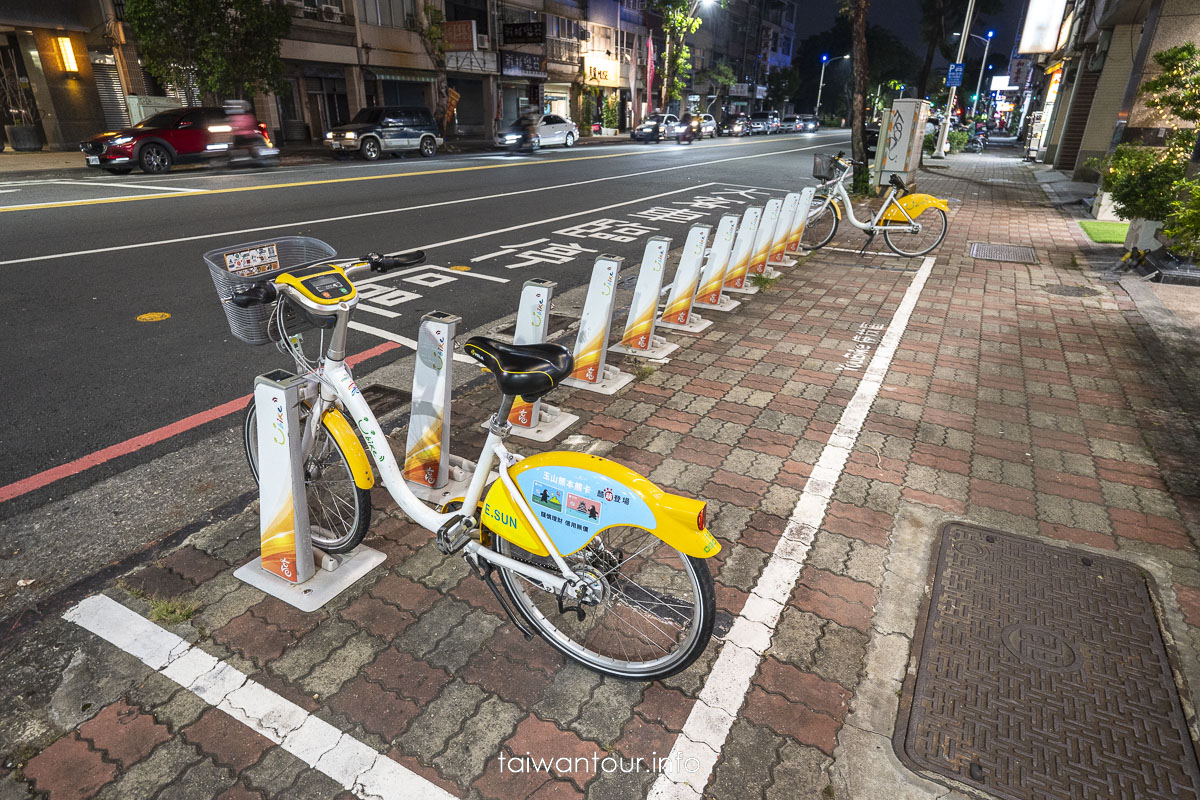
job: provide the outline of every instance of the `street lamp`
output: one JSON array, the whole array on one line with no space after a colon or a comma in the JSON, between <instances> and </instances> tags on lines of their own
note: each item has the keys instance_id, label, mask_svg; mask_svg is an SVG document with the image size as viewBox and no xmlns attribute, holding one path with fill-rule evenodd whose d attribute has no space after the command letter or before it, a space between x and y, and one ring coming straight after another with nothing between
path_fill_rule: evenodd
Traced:
<instances>
[{"instance_id":1,"label":"street lamp","mask_svg":"<svg viewBox=\"0 0 1200 800\"><path fill-rule=\"evenodd\" d=\"M994 35L994 31L989 30L986 37L970 34L974 38L983 40L985 44L985 49L976 88L975 97L972 103L971 115L972 124L974 123L977 107L978 98L982 82L982 78L986 68L987 56L991 41Z\"/></svg>"},{"instance_id":2,"label":"street lamp","mask_svg":"<svg viewBox=\"0 0 1200 800\"><path fill-rule=\"evenodd\" d=\"M822 55L821 59L822 65L818 90L818 96L814 113L814 116L819 117L819 110L821 102L821 95L823 90L825 70L829 60L828 55ZM850 58L850 54L847 54L842 57L843 60Z\"/></svg>"},{"instance_id":3,"label":"street lamp","mask_svg":"<svg viewBox=\"0 0 1200 800\"><path fill-rule=\"evenodd\" d=\"M941 124L936 145L932 154L932 159L941 159L945 157L945 147L949 130L951 112L955 107L957 86L949 86L946 113ZM968 33L974 14L975 0L968 0L967 8L963 26L963 33ZM962 63L965 52L966 40L965 36L960 39L956 62Z\"/></svg>"}]
</instances>

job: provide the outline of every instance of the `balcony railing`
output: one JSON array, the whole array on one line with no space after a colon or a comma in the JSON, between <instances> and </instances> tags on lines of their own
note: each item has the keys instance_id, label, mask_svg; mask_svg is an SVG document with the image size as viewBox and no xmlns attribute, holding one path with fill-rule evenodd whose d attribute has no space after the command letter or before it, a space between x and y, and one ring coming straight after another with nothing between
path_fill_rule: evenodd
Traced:
<instances>
[{"instance_id":1,"label":"balcony railing","mask_svg":"<svg viewBox=\"0 0 1200 800\"><path fill-rule=\"evenodd\" d=\"M552 38L548 38L546 42L548 60L569 63L577 62L581 52L580 42L576 40Z\"/></svg>"}]
</instances>

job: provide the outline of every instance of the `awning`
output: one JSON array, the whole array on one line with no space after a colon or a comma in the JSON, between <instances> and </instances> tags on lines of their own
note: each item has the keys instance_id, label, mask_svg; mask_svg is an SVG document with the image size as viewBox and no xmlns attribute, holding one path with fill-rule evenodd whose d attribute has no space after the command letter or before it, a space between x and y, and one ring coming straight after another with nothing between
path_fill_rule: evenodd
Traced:
<instances>
[{"instance_id":1,"label":"awning","mask_svg":"<svg viewBox=\"0 0 1200 800\"><path fill-rule=\"evenodd\" d=\"M370 68L366 71L373 77L380 80L391 80L409 82L434 83L436 79L433 74L414 70L410 70L390 68Z\"/></svg>"}]
</instances>

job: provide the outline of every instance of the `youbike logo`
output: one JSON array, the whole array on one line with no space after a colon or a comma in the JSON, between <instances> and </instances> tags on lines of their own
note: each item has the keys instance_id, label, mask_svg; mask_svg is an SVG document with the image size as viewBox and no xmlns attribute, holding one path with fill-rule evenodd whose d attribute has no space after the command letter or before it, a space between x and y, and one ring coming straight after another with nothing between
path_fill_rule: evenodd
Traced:
<instances>
[{"instance_id":1,"label":"youbike logo","mask_svg":"<svg viewBox=\"0 0 1200 800\"><path fill-rule=\"evenodd\" d=\"M279 403L278 398L272 398L272 403L276 404L276 417L272 424L273 432L274 430L273 440L276 444L283 445L286 441L286 427L284 418L285 412L283 405Z\"/></svg>"},{"instance_id":2,"label":"youbike logo","mask_svg":"<svg viewBox=\"0 0 1200 800\"><path fill-rule=\"evenodd\" d=\"M601 288L600 296L608 296L612 294L613 286L617 271L615 265L610 267Z\"/></svg>"},{"instance_id":3,"label":"youbike logo","mask_svg":"<svg viewBox=\"0 0 1200 800\"><path fill-rule=\"evenodd\" d=\"M542 326L544 314L544 296L540 293L535 293L535 298L536 304L532 312L531 321L532 326L537 328Z\"/></svg>"},{"instance_id":4,"label":"youbike logo","mask_svg":"<svg viewBox=\"0 0 1200 800\"><path fill-rule=\"evenodd\" d=\"M385 459L384 454L377 448L376 439L378 433L369 427L369 418L364 416L359 422L358 425L371 452L376 458L379 463L383 463Z\"/></svg>"}]
</instances>

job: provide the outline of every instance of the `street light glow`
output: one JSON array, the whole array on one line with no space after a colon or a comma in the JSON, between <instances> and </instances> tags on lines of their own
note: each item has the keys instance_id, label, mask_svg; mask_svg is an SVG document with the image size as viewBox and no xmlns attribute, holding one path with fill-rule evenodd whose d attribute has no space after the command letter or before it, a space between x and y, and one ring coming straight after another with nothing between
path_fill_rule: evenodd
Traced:
<instances>
[{"instance_id":1,"label":"street light glow","mask_svg":"<svg viewBox=\"0 0 1200 800\"><path fill-rule=\"evenodd\" d=\"M823 62L827 62L828 60L828 56L826 55L822 55L821 60Z\"/></svg>"},{"instance_id":2,"label":"street light glow","mask_svg":"<svg viewBox=\"0 0 1200 800\"><path fill-rule=\"evenodd\" d=\"M989 30L987 34L987 38L991 39L994 35L994 31L990 30Z\"/></svg>"}]
</instances>

